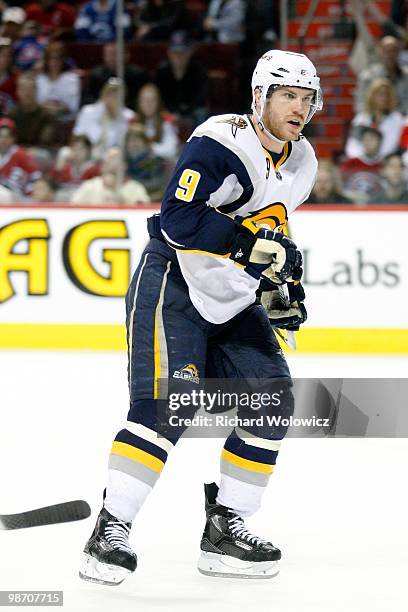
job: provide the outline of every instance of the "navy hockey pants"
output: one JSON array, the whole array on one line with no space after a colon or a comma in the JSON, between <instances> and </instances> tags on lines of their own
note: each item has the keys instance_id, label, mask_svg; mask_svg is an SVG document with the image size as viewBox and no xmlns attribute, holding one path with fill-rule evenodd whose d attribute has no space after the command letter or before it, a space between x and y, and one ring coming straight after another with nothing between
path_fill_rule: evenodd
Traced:
<instances>
[{"instance_id":1,"label":"navy hockey pants","mask_svg":"<svg viewBox=\"0 0 408 612\"><path fill-rule=\"evenodd\" d=\"M284 393L279 410L282 416L287 417L293 412L293 400L289 370L262 305L253 304L227 322L219 325L206 321L197 311L189 298L188 289L180 270L175 252L164 243L153 238L146 248L131 283L126 299L129 365L128 370L130 405L126 427L117 434L110 457L110 468L122 471L153 486L163 469L168 453L182 433L183 427L173 429L164 436L158 423L167 409L168 382L178 378L180 389L189 388L204 378L253 379L281 379ZM287 431L284 427L235 427L225 443L221 459L221 472L241 481L265 487L275 464L280 442Z\"/></svg>"}]
</instances>

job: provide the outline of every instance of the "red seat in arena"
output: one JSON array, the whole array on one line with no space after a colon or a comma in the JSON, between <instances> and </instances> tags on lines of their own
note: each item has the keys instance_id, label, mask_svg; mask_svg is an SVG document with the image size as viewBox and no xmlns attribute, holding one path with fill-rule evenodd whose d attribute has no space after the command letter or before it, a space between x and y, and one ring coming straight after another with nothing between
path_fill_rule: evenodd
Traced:
<instances>
[{"instance_id":1,"label":"red seat in arena","mask_svg":"<svg viewBox=\"0 0 408 612\"><path fill-rule=\"evenodd\" d=\"M229 75L234 74L237 68L239 56L239 44L205 43L197 43L195 55L197 59L205 64L209 69L219 69L220 65ZM140 65L149 71L153 71L159 63L166 60L166 43L132 43L126 46L130 54L130 60ZM103 45L90 43L69 43L68 48L69 56L73 58L79 68L86 69L90 69L102 62L103 49Z\"/></svg>"},{"instance_id":2,"label":"red seat in arena","mask_svg":"<svg viewBox=\"0 0 408 612\"><path fill-rule=\"evenodd\" d=\"M204 43L196 43L195 58L208 68L209 86L208 106L211 113L225 112L229 104L233 104L234 96L237 90L237 80L239 60L239 44ZM167 47L166 43L132 43L126 46L130 56L130 61L144 68L152 75L157 67L166 60L166 53ZM88 71L93 67L102 63L103 46L99 44L85 43L69 43L69 56L73 58L78 68Z\"/></svg>"}]
</instances>

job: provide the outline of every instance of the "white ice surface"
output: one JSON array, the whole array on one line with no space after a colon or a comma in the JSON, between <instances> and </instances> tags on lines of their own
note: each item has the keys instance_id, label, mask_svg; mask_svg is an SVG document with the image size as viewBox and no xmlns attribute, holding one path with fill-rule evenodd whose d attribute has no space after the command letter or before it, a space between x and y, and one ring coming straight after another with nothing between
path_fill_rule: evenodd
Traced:
<instances>
[{"instance_id":1,"label":"white ice surface","mask_svg":"<svg viewBox=\"0 0 408 612\"><path fill-rule=\"evenodd\" d=\"M82 548L93 527L105 481L107 457L114 434L124 425L127 409L126 366L124 354L4 351L0 353L0 382L2 422L0 433L0 512L10 513L77 498L87 499L93 510L92 518L78 523L0 533L0 590L64 590L65 611L191 611L240 612L246 610L282 612L389 612L404 612L408 609L407 573L408 569L408 509L407 486L408 440L384 439L288 439L282 447L277 469L265 494L263 508L251 519L250 526L258 534L269 538L284 551L280 575L273 580L251 581L202 577L195 569L204 520L202 482L217 480L219 454L223 440L181 440L170 456L165 471L135 522L131 539L140 559L137 572L119 587L104 587L85 583L76 578ZM293 376L406 377L408 359L383 357L294 357L290 359Z\"/></svg>"}]
</instances>

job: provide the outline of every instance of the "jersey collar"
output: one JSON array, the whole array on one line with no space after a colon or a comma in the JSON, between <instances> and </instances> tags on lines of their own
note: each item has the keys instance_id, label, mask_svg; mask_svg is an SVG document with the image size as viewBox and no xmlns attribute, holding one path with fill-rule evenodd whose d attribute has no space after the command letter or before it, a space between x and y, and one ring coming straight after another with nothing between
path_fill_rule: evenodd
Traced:
<instances>
[{"instance_id":1,"label":"jersey collar","mask_svg":"<svg viewBox=\"0 0 408 612\"><path fill-rule=\"evenodd\" d=\"M281 153L277 153L270 151L260 143L260 144L271 164L271 166L274 170L275 174L279 174L278 173L279 168L283 165L290 155L292 150L292 142L288 140L284 145L283 149ZM248 113L247 116L249 122L255 134L258 138L255 127L251 119L251 114Z\"/></svg>"}]
</instances>

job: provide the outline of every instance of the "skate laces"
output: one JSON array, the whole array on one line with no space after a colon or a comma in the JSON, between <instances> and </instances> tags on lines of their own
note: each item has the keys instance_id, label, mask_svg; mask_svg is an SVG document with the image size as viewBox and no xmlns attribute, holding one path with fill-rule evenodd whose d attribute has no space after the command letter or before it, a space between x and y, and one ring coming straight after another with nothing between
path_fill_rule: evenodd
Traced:
<instances>
[{"instance_id":1,"label":"skate laces","mask_svg":"<svg viewBox=\"0 0 408 612\"><path fill-rule=\"evenodd\" d=\"M229 512L233 515L228 521L229 527L232 534L236 537L246 540L250 543L257 544L268 544L269 542L255 535L250 533L247 529L243 520L239 515L230 510Z\"/></svg>"},{"instance_id":2,"label":"skate laces","mask_svg":"<svg viewBox=\"0 0 408 612\"><path fill-rule=\"evenodd\" d=\"M130 531L130 527L123 521L117 520L112 520L107 522L104 535L106 539L111 545L120 550L134 554L129 545L128 540L129 535Z\"/></svg>"}]
</instances>

